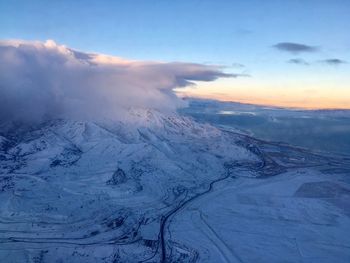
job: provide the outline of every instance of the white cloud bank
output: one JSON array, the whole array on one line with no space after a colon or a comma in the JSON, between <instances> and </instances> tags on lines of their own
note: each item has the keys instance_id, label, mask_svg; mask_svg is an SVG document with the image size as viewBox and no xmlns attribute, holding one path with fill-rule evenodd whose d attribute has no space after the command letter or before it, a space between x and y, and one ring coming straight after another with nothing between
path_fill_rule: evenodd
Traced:
<instances>
[{"instance_id":1,"label":"white cloud bank","mask_svg":"<svg viewBox=\"0 0 350 263\"><path fill-rule=\"evenodd\" d=\"M229 77L230 75L223 73L219 67L190 63L169 63L132 61L104 55L79 52L66 47L49 40L44 43L40 42L18 41L12 40L8 41L0 41L0 121L25 121L29 122L55 118L118 118L127 108L152 108L160 110L173 110L181 104L181 100L177 98L173 91L174 88L192 85L194 81L212 81L220 77Z\"/></svg>"}]
</instances>

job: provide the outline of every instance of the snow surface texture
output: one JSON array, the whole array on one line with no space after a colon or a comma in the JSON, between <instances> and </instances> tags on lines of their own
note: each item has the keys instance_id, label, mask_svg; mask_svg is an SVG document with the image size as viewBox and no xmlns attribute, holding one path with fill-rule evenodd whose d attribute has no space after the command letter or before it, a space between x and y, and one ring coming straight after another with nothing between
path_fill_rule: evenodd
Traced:
<instances>
[{"instance_id":1,"label":"snow surface texture","mask_svg":"<svg viewBox=\"0 0 350 263\"><path fill-rule=\"evenodd\" d=\"M0 262L280 262L350 262L350 183L349 178L350 160L344 157L322 156L301 149L262 141L230 131L221 130L175 114L163 114L154 110L135 110L128 113L133 122L101 122L57 120L33 126L28 130L8 130L0 136Z\"/></svg>"}]
</instances>

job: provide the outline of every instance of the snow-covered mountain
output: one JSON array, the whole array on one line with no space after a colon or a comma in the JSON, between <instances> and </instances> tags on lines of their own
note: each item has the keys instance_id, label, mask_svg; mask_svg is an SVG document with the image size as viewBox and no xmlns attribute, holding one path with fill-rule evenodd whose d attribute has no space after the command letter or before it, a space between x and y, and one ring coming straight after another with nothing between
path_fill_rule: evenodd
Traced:
<instances>
[{"instance_id":1,"label":"snow-covered mountain","mask_svg":"<svg viewBox=\"0 0 350 263\"><path fill-rule=\"evenodd\" d=\"M201 124L175 113L165 114L152 110L132 110L127 117L128 121L89 121L53 120L26 128L3 128L0 139L0 262L285 262L347 262L350 258L350 239L348 233L350 229L350 182L349 178L350 160L344 157L322 156L300 149L262 141L230 131L222 130L206 124Z\"/></svg>"}]
</instances>

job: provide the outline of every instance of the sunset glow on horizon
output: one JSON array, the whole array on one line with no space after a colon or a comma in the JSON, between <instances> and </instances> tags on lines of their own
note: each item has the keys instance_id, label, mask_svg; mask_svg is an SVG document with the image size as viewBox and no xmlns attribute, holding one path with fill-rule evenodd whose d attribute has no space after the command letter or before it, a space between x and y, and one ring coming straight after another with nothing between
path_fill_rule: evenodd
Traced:
<instances>
[{"instance_id":1,"label":"sunset glow on horizon","mask_svg":"<svg viewBox=\"0 0 350 263\"><path fill-rule=\"evenodd\" d=\"M350 109L350 89L346 84L333 87L320 84L319 86L311 85L295 84L295 87L286 87L286 84L265 85L256 83L248 83L252 80L244 80L240 81L227 79L220 79L216 81L207 83L200 82L194 87L176 89L176 93L181 97L190 97L206 99L213 99L223 101L244 103L268 106L307 109Z\"/></svg>"},{"instance_id":2,"label":"sunset glow on horizon","mask_svg":"<svg viewBox=\"0 0 350 263\"><path fill-rule=\"evenodd\" d=\"M67 262L78 263L141 262L165 263L255 262L262 263L297 262L350 263L350 33L350 0L57 0L0 0L0 263L27 262Z\"/></svg>"},{"instance_id":3,"label":"sunset glow on horizon","mask_svg":"<svg viewBox=\"0 0 350 263\"><path fill-rule=\"evenodd\" d=\"M9 40L14 39L45 42L49 39L78 51L96 53L95 59L107 63L126 61L150 61L179 62L218 66L223 72L233 75L231 77L207 80L210 82L198 82L196 87L176 88L178 95L275 106L315 109L350 109L350 36L348 32L350 25L350 2L346 0L274 1L270 0L266 1L255 0L249 1L158 1L154 0L126 1L93 1L88 4L83 1L66 2L62 1L27 1L15 0L8 3L0 0L0 40Z\"/></svg>"}]
</instances>

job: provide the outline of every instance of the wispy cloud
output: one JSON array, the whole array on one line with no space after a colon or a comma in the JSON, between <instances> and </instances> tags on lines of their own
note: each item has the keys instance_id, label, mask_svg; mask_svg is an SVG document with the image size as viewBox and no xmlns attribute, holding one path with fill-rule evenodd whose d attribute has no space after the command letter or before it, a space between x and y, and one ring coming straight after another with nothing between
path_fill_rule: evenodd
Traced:
<instances>
[{"instance_id":1,"label":"wispy cloud","mask_svg":"<svg viewBox=\"0 0 350 263\"><path fill-rule=\"evenodd\" d=\"M61 45L57 45L54 41L40 42L14 41L0 41L0 121L18 120L25 121L32 121L60 117L85 118L98 118L103 117L114 118L122 114L123 110L134 107L143 108L153 108L161 110L173 110L182 103L173 92L174 87L193 85L195 81L212 81L221 77L239 77L241 74L225 74L220 67L191 63L173 63L134 61L100 54L94 54L77 51Z\"/></svg>"},{"instance_id":2,"label":"wispy cloud","mask_svg":"<svg viewBox=\"0 0 350 263\"><path fill-rule=\"evenodd\" d=\"M337 66L339 65L348 63L347 61L340 59L336 58L326 59L315 61L311 63L303 59L299 58L288 59L287 63L299 65L303 65L306 66L311 65L316 63L320 63L332 66Z\"/></svg>"},{"instance_id":3,"label":"wispy cloud","mask_svg":"<svg viewBox=\"0 0 350 263\"><path fill-rule=\"evenodd\" d=\"M244 28L239 28L241 29L236 29L238 30L234 31L237 35L241 36L245 36L249 35L253 33L253 30L248 29Z\"/></svg>"},{"instance_id":4,"label":"wispy cloud","mask_svg":"<svg viewBox=\"0 0 350 263\"><path fill-rule=\"evenodd\" d=\"M295 58L293 59L289 59L287 62L287 63L299 65L303 65L305 66L310 65L310 63L303 59L299 58Z\"/></svg>"},{"instance_id":5,"label":"wispy cloud","mask_svg":"<svg viewBox=\"0 0 350 263\"><path fill-rule=\"evenodd\" d=\"M319 51L319 48L315 46L312 46L304 44L299 43L287 42L282 42L274 45L272 46L276 49L281 51L288 52L294 54L309 52L314 52Z\"/></svg>"},{"instance_id":6,"label":"wispy cloud","mask_svg":"<svg viewBox=\"0 0 350 263\"><path fill-rule=\"evenodd\" d=\"M342 64L346 64L348 62L346 61L341 59L335 58L330 58L332 59L328 59L320 60L319 62L333 66L337 66Z\"/></svg>"},{"instance_id":7,"label":"wispy cloud","mask_svg":"<svg viewBox=\"0 0 350 263\"><path fill-rule=\"evenodd\" d=\"M232 63L232 67L235 68L245 68L245 65L240 63Z\"/></svg>"},{"instance_id":8,"label":"wispy cloud","mask_svg":"<svg viewBox=\"0 0 350 263\"><path fill-rule=\"evenodd\" d=\"M247 73L232 73L230 76L234 78L243 77L251 77L251 75Z\"/></svg>"}]
</instances>

